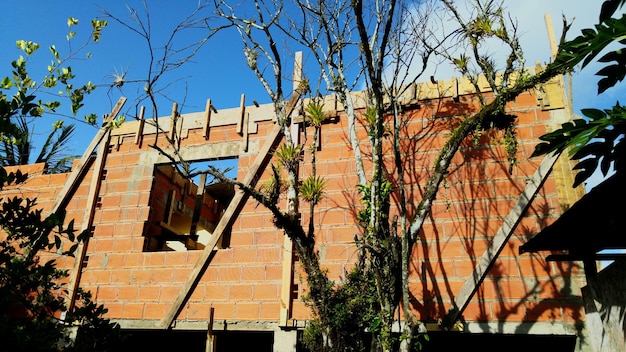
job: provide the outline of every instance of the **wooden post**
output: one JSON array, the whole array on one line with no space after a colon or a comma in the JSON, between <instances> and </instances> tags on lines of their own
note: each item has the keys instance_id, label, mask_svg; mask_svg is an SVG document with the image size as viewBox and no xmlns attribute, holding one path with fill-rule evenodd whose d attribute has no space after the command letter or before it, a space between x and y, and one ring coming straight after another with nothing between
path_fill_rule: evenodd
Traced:
<instances>
[{"instance_id":1,"label":"wooden post","mask_svg":"<svg viewBox=\"0 0 626 352\"><path fill-rule=\"evenodd\" d=\"M145 106L142 106L140 110L139 120L138 127L135 137L135 141L134 142L136 145L140 144L143 138L143 133L145 122L144 116L145 112Z\"/></svg>"},{"instance_id":2,"label":"wooden post","mask_svg":"<svg viewBox=\"0 0 626 352\"><path fill-rule=\"evenodd\" d=\"M291 301L292 297L293 277L293 243L287 235L283 235L282 262L282 272L281 281L280 302L279 326L286 326L291 315L292 302Z\"/></svg>"},{"instance_id":3,"label":"wooden post","mask_svg":"<svg viewBox=\"0 0 626 352\"><path fill-rule=\"evenodd\" d=\"M249 143L249 120L250 114L246 112L243 122L242 134L243 138L242 143L242 149L243 153L248 151Z\"/></svg>"},{"instance_id":4,"label":"wooden post","mask_svg":"<svg viewBox=\"0 0 626 352\"><path fill-rule=\"evenodd\" d=\"M555 36L553 28L553 24L549 13L546 13L544 17L545 19L547 29L548 33L550 48L553 60L555 58L556 58L558 48L556 43Z\"/></svg>"},{"instance_id":5,"label":"wooden post","mask_svg":"<svg viewBox=\"0 0 626 352\"><path fill-rule=\"evenodd\" d=\"M284 238L282 252L282 272L281 281L280 302L279 325L286 326L291 314L291 306L293 279L293 244L290 238L285 234L283 234ZM296 144L300 144L300 124L295 122L298 114L302 108L301 101L297 101L295 107L295 117L292 110L287 116L291 115L291 133L292 143ZM293 87L294 93L300 89L302 78L302 52L297 52L295 55L293 79Z\"/></svg>"},{"instance_id":6,"label":"wooden post","mask_svg":"<svg viewBox=\"0 0 626 352\"><path fill-rule=\"evenodd\" d=\"M211 99L207 99L207 101L205 111L205 116L203 129L203 133L205 140L209 139L210 128L211 114L212 104Z\"/></svg>"},{"instance_id":7,"label":"wooden post","mask_svg":"<svg viewBox=\"0 0 626 352\"><path fill-rule=\"evenodd\" d=\"M213 232L200 257L191 272L187 280L183 285L173 304L160 323L161 328L168 329L190 296L208 265L212 256L212 252L226 229L232 224L244 205L248 197L246 193L239 189L235 194ZM277 123L270 133L250 168L248 173L242 182L245 185L253 187L256 185L261 174L265 169L271 158L271 151L277 146L283 136L282 127ZM304 92L299 89L292 97L288 103L288 112L291 111Z\"/></svg>"},{"instance_id":8,"label":"wooden post","mask_svg":"<svg viewBox=\"0 0 626 352\"><path fill-rule=\"evenodd\" d=\"M190 236L195 236L197 231L197 225L200 219L201 212L203 203L204 193L207 175L207 174L200 174L200 179L198 184L197 189L195 200L194 209L192 217L192 221L190 231Z\"/></svg>"},{"instance_id":9,"label":"wooden post","mask_svg":"<svg viewBox=\"0 0 626 352\"><path fill-rule=\"evenodd\" d=\"M245 115L245 94L241 94L240 106L240 110L241 110L239 118L237 122L236 131L239 135L243 135L243 126Z\"/></svg>"},{"instance_id":10,"label":"wooden post","mask_svg":"<svg viewBox=\"0 0 626 352\"><path fill-rule=\"evenodd\" d=\"M303 63L303 59L302 52L296 52L294 60L293 85L293 91L295 92L299 87L302 81L303 73ZM295 123L295 121L299 116L299 115L302 110L302 103L300 100L294 110L297 113L291 115L291 132L293 143L296 145L300 143L300 129L301 125L299 123Z\"/></svg>"},{"instance_id":11,"label":"wooden post","mask_svg":"<svg viewBox=\"0 0 626 352\"><path fill-rule=\"evenodd\" d=\"M173 142L174 144L174 139L176 131L176 126L177 118L178 110L177 112L178 104L174 101L172 108L171 118L171 122L169 134L169 138L172 144Z\"/></svg>"},{"instance_id":12,"label":"wooden post","mask_svg":"<svg viewBox=\"0 0 626 352\"><path fill-rule=\"evenodd\" d=\"M519 197L516 204L504 220L502 225L494 237L489 247L487 248L473 272L465 282L461 290L455 300L454 305L443 319L441 324L444 329L449 329L457 320L460 317L475 293L484 280L493 264L504 247L527 209L537 193L547 178L560 153L552 153L545 156L543 160L531 179L528 182L524 191Z\"/></svg>"},{"instance_id":13,"label":"wooden post","mask_svg":"<svg viewBox=\"0 0 626 352\"><path fill-rule=\"evenodd\" d=\"M178 128L176 142L176 147L179 148L180 148L181 141L183 137L183 132L184 118L181 114L178 119Z\"/></svg>"},{"instance_id":14,"label":"wooden post","mask_svg":"<svg viewBox=\"0 0 626 352\"><path fill-rule=\"evenodd\" d=\"M209 310L209 319L207 333L207 338L205 352L215 352L216 350L216 337L213 333L214 313L214 307L211 306Z\"/></svg>"}]
</instances>

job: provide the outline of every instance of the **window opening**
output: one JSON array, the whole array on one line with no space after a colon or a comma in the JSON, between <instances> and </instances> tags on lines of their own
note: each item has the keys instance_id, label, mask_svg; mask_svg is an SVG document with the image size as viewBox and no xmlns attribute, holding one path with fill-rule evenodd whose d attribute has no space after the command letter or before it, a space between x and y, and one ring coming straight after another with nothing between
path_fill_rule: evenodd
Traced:
<instances>
[{"instance_id":1,"label":"window opening","mask_svg":"<svg viewBox=\"0 0 626 352\"><path fill-rule=\"evenodd\" d=\"M191 179L183 177L173 164L155 165L154 176L154 182L150 202L150 216L145 231L146 242L144 247L148 251L182 251L202 249L211 241L214 230L225 210L234 196L234 186L225 182L220 182L211 175L201 173ZM223 172L229 177L236 178L237 170L237 158L219 159L193 163L190 169L199 172L207 170L209 165L214 167ZM217 244L217 248L223 248L228 246L229 233L223 233Z\"/></svg>"}]
</instances>

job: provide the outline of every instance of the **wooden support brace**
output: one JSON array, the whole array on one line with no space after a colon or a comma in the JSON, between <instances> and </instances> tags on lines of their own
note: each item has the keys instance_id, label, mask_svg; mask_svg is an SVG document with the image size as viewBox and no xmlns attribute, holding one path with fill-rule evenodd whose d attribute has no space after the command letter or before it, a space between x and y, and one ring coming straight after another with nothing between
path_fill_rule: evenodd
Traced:
<instances>
[{"instance_id":1,"label":"wooden support brace","mask_svg":"<svg viewBox=\"0 0 626 352\"><path fill-rule=\"evenodd\" d=\"M240 112L240 117L237 122L236 131L239 135L243 135L243 127L245 116L245 93L241 95L240 107L241 113Z\"/></svg>"},{"instance_id":2,"label":"wooden support brace","mask_svg":"<svg viewBox=\"0 0 626 352\"><path fill-rule=\"evenodd\" d=\"M72 192L76 187L86 172L88 162L94 150L100 143L110 129L110 123L117 115L127 100L125 97L121 97L116 104L111 112L105 120L102 127L88 146L78 164L71 173L60 192L54 205L51 210L51 213L56 213L66 205L67 201L71 198Z\"/></svg>"},{"instance_id":3,"label":"wooden support brace","mask_svg":"<svg viewBox=\"0 0 626 352\"><path fill-rule=\"evenodd\" d=\"M175 142L174 141L176 130L177 123L178 105L175 101L172 106L171 121L169 135L170 136L168 136L171 142Z\"/></svg>"},{"instance_id":4,"label":"wooden support brace","mask_svg":"<svg viewBox=\"0 0 626 352\"><path fill-rule=\"evenodd\" d=\"M181 289L173 305L162 320L161 325L163 329L167 329L176 317L191 294L208 265L212 252L226 229L230 227L243 207L248 196L244 191L238 189L219 221L195 266L193 268L189 277ZM280 125L276 125L269 136L256 158L247 175L243 182L246 186L254 187L271 158L271 151L277 146L282 136L282 129Z\"/></svg>"},{"instance_id":5,"label":"wooden support brace","mask_svg":"<svg viewBox=\"0 0 626 352\"><path fill-rule=\"evenodd\" d=\"M88 162L95 148L99 148L94 168L91 185L88 197L88 208L83 220L83 228L89 230L93 221L94 211L98 198L100 179L101 181L104 161L104 156L108 145L110 133L110 123L117 115L126 101L126 97L121 97L114 107L111 113L103 120L103 125L85 151L78 164L71 173L59 194L56 201L51 210L52 215L65 207L73 192L88 171ZM70 310L73 308L80 279L80 274L85 256L86 252L86 243L79 243L77 250L79 257L75 259L70 277L69 291L66 299Z\"/></svg>"},{"instance_id":6,"label":"wooden support brace","mask_svg":"<svg viewBox=\"0 0 626 352\"><path fill-rule=\"evenodd\" d=\"M190 236L195 236L197 231L197 226L199 222L203 203L203 199L205 187L206 182L207 174L201 174L197 189L191 226L190 231Z\"/></svg>"},{"instance_id":7,"label":"wooden support brace","mask_svg":"<svg viewBox=\"0 0 626 352\"><path fill-rule=\"evenodd\" d=\"M145 117L144 119L145 111L145 106L142 106L140 110L139 120L138 127L135 137L134 143L139 146L143 138L143 134L145 122Z\"/></svg>"},{"instance_id":8,"label":"wooden support brace","mask_svg":"<svg viewBox=\"0 0 626 352\"><path fill-rule=\"evenodd\" d=\"M203 130L203 135L206 141L209 139L210 129L211 114L212 104L211 99L207 99L207 101L205 111L205 116Z\"/></svg>"},{"instance_id":9,"label":"wooden support brace","mask_svg":"<svg viewBox=\"0 0 626 352\"><path fill-rule=\"evenodd\" d=\"M531 179L529 180L525 189L518 199L515 205L505 219L502 225L494 237L490 245L486 250L474 270L472 274L465 282L461 290L455 300L454 305L443 319L441 324L444 329L450 329L461 315L484 280L493 264L504 247L537 193L547 178L560 154L561 153L552 153L545 156L543 160Z\"/></svg>"},{"instance_id":10,"label":"wooden support brace","mask_svg":"<svg viewBox=\"0 0 626 352\"><path fill-rule=\"evenodd\" d=\"M226 229L230 227L245 204L248 196L243 190L239 189L235 194L221 218L191 272L174 302L160 323L161 328L168 329L180 312L196 286L209 264L212 253ZM276 124L268 136L264 144L255 159L242 183L247 186L254 187L271 159L272 156L270 152L279 144L283 136L282 126ZM292 97L287 104L287 111L291 112L299 99L304 93L304 89L299 89Z\"/></svg>"},{"instance_id":11,"label":"wooden support brace","mask_svg":"<svg viewBox=\"0 0 626 352\"><path fill-rule=\"evenodd\" d=\"M98 145L98 149L88 195L86 212L84 214L83 220L81 228L90 232L93 225L96 206L104 169L104 163L106 159L107 146L110 138L110 130L106 131L105 136ZM70 312L74 309L80 280L82 271L82 266L85 259L89 238L86 238L83 242L79 242L76 250L77 256L75 256L73 266L70 275L68 289L68 295L66 299L68 308Z\"/></svg>"}]
</instances>

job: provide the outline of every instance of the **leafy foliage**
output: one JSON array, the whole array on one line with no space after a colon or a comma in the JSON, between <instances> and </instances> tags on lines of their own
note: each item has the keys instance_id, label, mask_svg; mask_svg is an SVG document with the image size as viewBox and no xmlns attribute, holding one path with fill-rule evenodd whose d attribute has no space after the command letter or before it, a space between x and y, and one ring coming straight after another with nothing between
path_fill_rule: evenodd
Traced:
<instances>
[{"instance_id":1,"label":"leafy foliage","mask_svg":"<svg viewBox=\"0 0 626 352\"><path fill-rule=\"evenodd\" d=\"M31 155L33 148L31 141L32 135L29 124L23 116L19 116L15 119L17 129L9 135L3 136L0 141L0 154L2 157L0 161L3 166L8 166L23 165L31 163L47 163L47 172L52 173L68 172L71 168L71 163L76 156L72 155L65 155L65 146L73 136L75 132L75 124L64 125L63 121L58 121L52 125L53 129L48 135L36 159L32 160Z\"/></svg>"},{"instance_id":2,"label":"leafy foliage","mask_svg":"<svg viewBox=\"0 0 626 352\"><path fill-rule=\"evenodd\" d=\"M546 154L555 151L562 151L571 147L570 156L575 160L579 161L573 169L581 171L576 175L573 187L578 186L588 179L599 166L602 174L606 176L613 162L616 169L620 168L624 162L624 145L623 138L626 133L626 110L617 102L613 108L602 110L592 108L580 110L586 118L565 123L557 130L540 137L544 142L537 146L533 156ZM583 29L582 34L573 40L561 45L561 50L555 59L555 63L572 67L582 62L582 69L612 43L626 44L626 14L619 19L611 17L626 1L622 0L608 0L603 3L600 18L600 23L593 29ZM598 83L598 95L619 83L626 75L626 55L625 48L610 51L597 60L606 64L597 74L602 77Z\"/></svg>"},{"instance_id":3,"label":"leafy foliage","mask_svg":"<svg viewBox=\"0 0 626 352\"><path fill-rule=\"evenodd\" d=\"M312 351L323 351L325 345L323 339L327 338L335 342L340 342L341 346L332 346L332 351L360 351L367 350L368 344L368 337L365 331L373 331L380 328L380 321L378 314L380 307L376 297L374 279L363 271L355 269L348 273L344 284L332 290L329 301L324 305L330 309L322 315L318 314L317 318L311 321L304 331L303 343ZM315 313L318 306L314 305L310 298L307 302ZM342 335L340 336L328 336L329 333Z\"/></svg>"},{"instance_id":4,"label":"leafy foliage","mask_svg":"<svg viewBox=\"0 0 626 352\"><path fill-rule=\"evenodd\" d=\"M113 349L119 340L119 327L102 318L105 308L92 302L89 293L79 291L77 309L68 313L65 298L64 281L68 276L68 271L57 268L56 261L42 258L45 253L54 256L72 256L80 241L84 241L89 233L85 231L78 233L73 221L65 222L65 215L62 211L45 216L37 206L36 200L16 196L0 198L0 336L3 351L88 351ZM54 111L62 104L57 101L43 102L35 98L40 88L52 88L61 82L70 96L73 112L80 108L83 95L89 93L94 87L88 84L76 90L72 88L71 81L74 77L69 67L61 67L63 62L55 48L51 47L51 51L55 59L42 83L38 84L30 77L26 68L26 60L22 56L13 62L12 78L5 77L0 84L0 151L3 155L0 167L0 191L6 187L24 182L27 176L20 172L8 173L2 165L15 165L28 162L30 150L30 132L26 119L40 117L47 111ZM63 164L63 158L54 159L73 132L73 126L64 127L62 123L56 122L53 131L45 142L37 161L57 160L56 166ZM39 44L18 40L17 45L28 57L39 48ZM73 344L69 335L71 327L78 328L78 340ZM94 28L94 41L105 24L98 22L99 29ZM77 19L71 19L67 21L70 27L78 23ZM65 311L65 320L59 319ZM69 32L68 39L76 34ZM60 136L54 137L60 129Z\"/></svg>"},{"instance_id":5,"label":"leafy foliage","mask_svg":"<svg viewBox=\"0 0 626 352\"><path fill-rule=\"evenodd\" d=\"M302 183L299 188L300 196L306 201L311 203L315 205L320 201L324 194L324 190L326 182L324 178L319 176L308 176Z\"/></svg>"},{"instance_id":6,"label":"leafy foliage","mask_svg":"<svg viewBox=\"0 0 626 352\"><path fill-rule=\"evenodd\" d=\"M624 142L622 138L626 132L626 109L617 103L615 107L606 110L590 109L580 110L588 119L580 119L563 124L560 129L540 137L545 142L538 145L533 155L542 155L555 150L562 151L571 146L570 154L573 159L581 161L573 168L580 171L575 177L574 187L579 185L590 177L599 165L601 172L605 175L609 172L611 164L623 157L624 149Z\"/></svg>"},{"instance_id":7,"label":"leafy foliage","mask_svg":"<svg viewBox=\"0 0 626 352\"><path fill-rule=\"evenodd\" d=\"M0 226L3 232L0 242L0 338L3 342L3 346L12 350L47 351L58 350L59 346L70 346L66 323L81 322L79 330L86 333L81 339L91 341L91 348L78 350L91 350L95 347L110 343L119 337L119 327L100 317L106 312L106 308L94 304L87 293L80 293L80 308L68 314L65 323L59 319L60 313L67 310L61 282L68 276L67 271L57 268L55 260L42 261L41 253L52 252L72 256L78 241L83 241L88 235L87 230L78 235L72 220L64 227L65 217L63 213L55 214L43 217L41 209L36 209L36 200L15 197L2 199L0 211ZM0 190L4 187L24 180L26 176L19 173L6 173L5 168L0 168ZM65 250L64 239L75 243L69 248Z\"/></svg>"},{"instance_id":8,"label":"leafy foliage","mask_svg":"<svg viewBox=\"0 0 626 352\"><path fill-rule=\"evenodd\" d=\"M47 72L38 82L29 74L28 63L30 58L38 52L40 45L32 41L20 40L16 41L16 47L24 53L11 63L11 75L3 77L0 83L0 114L2 118L0 129L0 158L4 166L27 164L33 162L49 162L48 172L65 172L69 167L69 163L74 156L63 156L63 147L73 135L74 125L63 126L62 122L57 121L48 136L36 160L31 160L32 140L32 124L45 113L58 113L62 105L61 100L65 99L69 100L69 109L73 119L84 105L84 98L95 90L96 86L91 81L76 87L74 83L75 78L72 67L66 64L91 42L99 41L102 30L107 25L107 21L95 20L91 22L92 30L89 41L78 49L71 52L64 58L53 44L49 49L52 58L51 64L47 66ZM68 42L77 35L72 29L80 22L76 19L71 17L68 21ZM84 118L87 123L96 124L96 114L87 114ZM55 98L48 101L37 99L43 92Z\"/></svg>"}]
</instances>

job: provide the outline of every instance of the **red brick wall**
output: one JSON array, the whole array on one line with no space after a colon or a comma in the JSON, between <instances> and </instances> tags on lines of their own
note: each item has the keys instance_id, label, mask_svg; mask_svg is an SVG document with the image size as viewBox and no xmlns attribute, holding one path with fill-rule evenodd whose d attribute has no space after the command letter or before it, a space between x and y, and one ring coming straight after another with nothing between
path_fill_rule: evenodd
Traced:
<instances>
[{"instance_id":1,"label":"red brick wall","mask_svg":"<svg viewBox=\"0 0 626 352\"><path fill-rule=\"evenodd\" d=\"M517 114L519 144L518 162L511 174L499 133L485 131L478 144L469 139L456 155L452 166L414 251L410 268L413 305L422 320L433 321L443 317L468 277L540 162L539 158L529 159L538 137L545 132L550 113L539 108L532 92L526 92L508 106L509 112ZM87 252L89 258L81 280L81 287L92 291L95 299L109 309L108 317L119 319L162 319L171 306L201 254L199 250L183 252L145 252L145 235L156 220L158 194L164 193L152 164L147 164L141 156L154 151L148 146L154 142L155 135L145 135L141 145L135 145L133 132L114 136L107 158L93 229ZM561 213L555 182L549 178L464 314L467 321L578 321L582 319L577 284L580 273L577 264L547 263L541 257L517 254L518 246ZM232 227L229 247L217 250L206 271L179 316L178 320L207 320L210 306L215 309L215 320L278 321L280 311L283 235L273 227L271 214L249 199ZM322 148L317 154L317 172L325 177L327 185L326 195L316 210L315 221L320 256L332 277L339 279L357 257L353 239L360 229L355 225L355 216L360 206L354 160L347 139L347 121L340 111L340 118L322 126ZM459 115L470 112L478 104L469 96L462 96L458 103L450 99L422 103L419 109L405 112L411 119L405 128L406 168L405 183L410 184L409 209L418 203L439 149L447 139ZM41 206L49 210L67 175L34 175L18 189L25 195L37 195ZM242 140L232 124L211 128L209 141L205 140L200 128L190 129L181 142L182 146L238 141ZM67 208L70 217L81 223L85 209L90 175L75 192ZM306 319L310 314L301 299L304 292L300 271L297 267L294 279L299 295L293 304L292 319ZM262 143L272 127L271 121L260 121L257 134L248 135L250 143ZM239 156L238 179L243 179L256 155L244 152ZM311 173L310 158L306 153L301 171L303 177ZM305 226L309 218L308 207L302 204L302 218ZM361 127L362 146L367 153L366 133ZM71 268L72 259L62 259L60 264ZM161 135L159 142L162 148L168 147ZM12 194L17 189L6 189L4 195Z\"/></svg>"}]
</instances>

